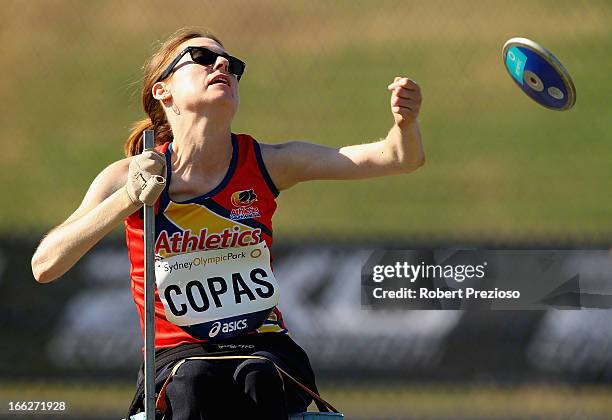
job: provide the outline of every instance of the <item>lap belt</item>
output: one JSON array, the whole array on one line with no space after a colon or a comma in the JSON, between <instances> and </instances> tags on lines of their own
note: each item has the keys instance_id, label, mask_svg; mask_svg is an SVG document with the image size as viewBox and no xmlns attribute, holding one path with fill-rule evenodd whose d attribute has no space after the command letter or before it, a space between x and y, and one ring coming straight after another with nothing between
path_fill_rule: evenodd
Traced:
<instances>
[{"instance_id":1,"label":"lap belt","mask_svg":"<svg viewBox=\"0 0 612 420\"><path fill-rule=\"evenodd\" d=\"M230 355L220 356L199 356L189 357L179 361L173 368L169 375L166 379L158 395L156 403L156 410L164 413L167 409L167 405L165 397L167 385L171 382L174 375L183 363L189 360L247 360L251 359L268 361L275 367L284 385L284 378L288 379L302 390L313 398L318 409L322 412L327 412L331 410L334 414L340 412L318 394L307 387L284 370L278 366L271 360L265 357L256 355Z\"/></svg>"}]
</instances>

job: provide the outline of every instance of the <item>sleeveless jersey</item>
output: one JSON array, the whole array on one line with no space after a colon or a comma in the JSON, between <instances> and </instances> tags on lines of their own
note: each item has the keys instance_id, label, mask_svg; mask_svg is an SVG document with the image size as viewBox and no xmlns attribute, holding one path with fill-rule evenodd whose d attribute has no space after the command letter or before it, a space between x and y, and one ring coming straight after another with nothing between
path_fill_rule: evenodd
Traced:
<instances>
[{"instance_id":1,"label":"sleeveless jersey","mask_svg":"<svg viewBox=\"0 0 612 420\"><path fill-rule=\"evenodd\" d=\"M217 187L202 196L180 202L171 200L168 190L171 180L171 165L172 143L168 142L155 148L166 157L166 186L155 205L155 257L165 258L188 252L254 245L264 241L269 250L272 246L272 217L276 208L276 199L278 192L269 175L263 161L259 144L251 136L243 134L231 134L233 150L231 161L225 177ZM139 210L125 219L126 239L131 267L130 273L132 294L139 314L141 327L144 335L144 252L143 211ZM165 310L156 287L155 296L155 347L172 347L184 343L195 343L208 341L193 336L185 329L167 320ZM276 306L262 326L249 334L287 332L281 313Z\"/></svg>"}]
</instances>

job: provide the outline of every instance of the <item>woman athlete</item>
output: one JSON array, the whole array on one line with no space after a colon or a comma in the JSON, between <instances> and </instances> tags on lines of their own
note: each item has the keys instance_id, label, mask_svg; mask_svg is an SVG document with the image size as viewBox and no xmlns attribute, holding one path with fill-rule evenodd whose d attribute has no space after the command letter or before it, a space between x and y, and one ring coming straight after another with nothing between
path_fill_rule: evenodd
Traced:
<instances>
[{"instance_id":1,"label":"woman athlete","mask_svg":"<svg viewBox=\"0 0 612 420\"><path fill-rule=\"evenodd\" d=\"M260 143L247 134L233 134L230 127L239 105L238 85L246 65L227 53L217 37L203 31L185 28L172 35L151 58L145 68L142 101L148 118L136 124L125 145L126 158L109 165L95 178L78 209L44 237L32 259L33 275L40 284L54 281L72 267L94 245L124 220L131 268L131 288L142 325L144 316L143 277L143 204L155 205L156 265L156 371L158 392L176 362L193 355L259 355L267 359L229 360L189 360L181 365L165 386L166 420L201 419L251 418L286 419L290 413L305 411L312 398L290 382L283 383L270 360L312 389L317 389L307 355L288 335L278 304L278 287L269 263L272 240L272 217L278 192L308 180L346 180L409 173L423 165L425 160L417 118L421 103L420 87L408 78L396 77L389 87L394 123L384 140L334 149L297 140L273 145ZM144 129L155 130L156 150L142 153L141 136ZM134 413L142 409L142 392L138 392L129 412ZM142 389L142 371L138 383Z\"/></svg>"}]
</instances>

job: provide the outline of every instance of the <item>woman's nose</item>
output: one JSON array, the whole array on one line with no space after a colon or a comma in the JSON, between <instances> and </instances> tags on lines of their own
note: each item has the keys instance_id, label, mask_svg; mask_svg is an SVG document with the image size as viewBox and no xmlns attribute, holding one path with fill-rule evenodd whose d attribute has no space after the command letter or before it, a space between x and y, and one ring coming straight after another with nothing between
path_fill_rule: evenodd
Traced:
<instances>
[{"instance_id":1,"label":"woman's nose","mask_svg":"<svg viewBox=\"0 0 612 420\"><path fill-rule=\"evenodd\" d=\"M224 57L220 56L218 56L214 65L213 70L223 69L226 72L228 72L229 65L229 61Z\"/></svg>"}]
</instances>

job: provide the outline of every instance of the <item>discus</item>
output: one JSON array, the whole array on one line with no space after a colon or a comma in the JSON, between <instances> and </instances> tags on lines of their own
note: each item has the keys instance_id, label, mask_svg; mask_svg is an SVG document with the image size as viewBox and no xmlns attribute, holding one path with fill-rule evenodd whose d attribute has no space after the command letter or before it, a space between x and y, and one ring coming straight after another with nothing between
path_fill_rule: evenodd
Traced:
<instances>
[{"instance_id":1,"label":"discus","mask_svg":"<svg viewBox=\"0 0 612 420\"><path fill-rule=\"evenodd\" d=\"M509 40L504 44L502 52L502 59L506 69L518 87L533 100L539 104L549 109L560 111L569 110L576 102L576 90L569 73L557 58L549 51L535 42L525 38L516 37Z\"/></svg>"}]
</instances>

